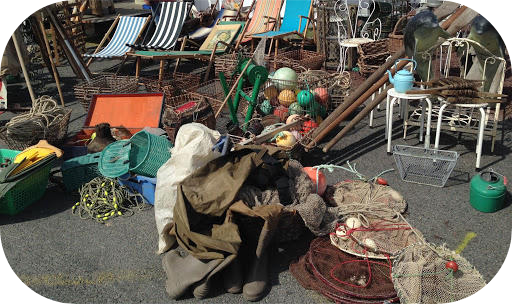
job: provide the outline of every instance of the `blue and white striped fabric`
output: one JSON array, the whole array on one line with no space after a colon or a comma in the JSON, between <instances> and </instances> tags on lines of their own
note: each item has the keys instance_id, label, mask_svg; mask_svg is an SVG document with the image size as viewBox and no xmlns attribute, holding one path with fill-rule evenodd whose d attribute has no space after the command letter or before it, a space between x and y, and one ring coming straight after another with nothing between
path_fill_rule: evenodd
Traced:
<instances>
[{"instance_id":1,"label":"blue and white striped fabric","mask_svg":"<svg viewBox=\"0 0 512 304\"><path fill-rule=\"evenodd\" d=\"M184 23L189 11L190 6L190 2L160 2L160 18L153 36L147 44L141 45L135 45L129 44L129 46L138 49L145 49L168 50L173 48L178 40L180 34Z\"/></svg>"},{"instance_id":2,"label":"blue and white striped fabric","mask_svg":"<svg viewBox=\"0 0 512 304\"><path fill-rule=\"evenodd\" d=\"M127 43L131 44L135 42L141 31L148 17L137 17L121 16L113 37L109 43L104 49L99 52L95 54L85 54L84 56L88 57L99 58L112 58L121 57L125 55L131 48L126 45Z\"/></svg>"}]
</instances>

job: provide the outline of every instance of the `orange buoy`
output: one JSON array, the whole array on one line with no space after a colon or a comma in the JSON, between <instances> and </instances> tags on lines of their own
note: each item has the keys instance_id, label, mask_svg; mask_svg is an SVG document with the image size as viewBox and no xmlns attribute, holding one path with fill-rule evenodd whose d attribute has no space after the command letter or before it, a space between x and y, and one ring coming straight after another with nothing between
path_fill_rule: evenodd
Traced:
<instances>
[{"instance_id":1,"label":"orange buoy","mask_svg":"<svg viewBox=\"0 0 512 304\"><path fill-rule=\"evenodd\" d=\"M318 185L317 182L317 168L309 167L304 167L303 169L311 180L315 186L316 191L317 189L317 195L318 193L321 197L323 195L326 189L327 185L326 178L324 174L320 171L318 173Z\"/></svg>"},{"instance_id":2,"label":"orange buoy","mask_svg":"<svg viewBox=\"0 0 512 304\"><path fill-rule=\"evenodd\" d=\"M317 88L313 91L315 96L316 101L322 105L327 109L329 105L329 94L327 89L325 88Z\"/></svg>"},{"instance_id":3,"label":"orange buoy","mask_svg":"<svg viewBox=\"0 0 512 304\"><path fill-rule=\"evenodd\" d=\"M281 122L285 122L287 120L288 116L288 110L286 107L282 106L279 106L275 108L273 114L278 117L280 118Z\"/></svg>"}]
</instances>

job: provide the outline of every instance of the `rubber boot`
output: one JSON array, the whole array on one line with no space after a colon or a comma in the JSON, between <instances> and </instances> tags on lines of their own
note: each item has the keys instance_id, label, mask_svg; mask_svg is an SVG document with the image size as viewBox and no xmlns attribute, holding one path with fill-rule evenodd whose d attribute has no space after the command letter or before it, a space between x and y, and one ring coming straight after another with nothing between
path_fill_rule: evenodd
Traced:
<instances>
[{"instance_id":1,"label":"rubber boot","mask_svg":"<svg viewBox=\"0 0 512 304\"><path fill-rule=\"evenodd\" d=\"M210 290L210 280L207 278L205 278L194 287L193 292L193 296L197 299L202 299L206 298Z\"/></svg>"},{"instance_id":2,"label":"rubber boot","mask_svg":"<svg viewBox=\"0 0 512 304\"><path fill-rule=\"evenodd\" d=\"M264 295L267 286L268 278L268 246L272 240L273 231L262 229L259 239L254 262L250 268L243 287L243 297L249 301L259 301Z\"/></svg>"},{"instance_id":3,"label":"rubber boot","mask_svg":"<svg viewBox=\"0 0 512 304\"><path fill-rule=\"evenodd\" d=\"M223 273L223 278L224 288L226 292L234 294L242 293L243 279L242 270L239 258L235 258L229 266L227 266Z\"/></svg>"}]
</instances>

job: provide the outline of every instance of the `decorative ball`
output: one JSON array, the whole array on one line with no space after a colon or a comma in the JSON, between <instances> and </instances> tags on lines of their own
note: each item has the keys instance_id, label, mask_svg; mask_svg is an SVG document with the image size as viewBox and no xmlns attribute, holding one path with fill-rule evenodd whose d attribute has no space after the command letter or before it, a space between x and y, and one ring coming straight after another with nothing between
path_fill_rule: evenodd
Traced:
<instances>
[{"instance_id":1,"label":"decorative ball","mask_svg":"<svg viewBox=\"0 0 512 304\"><path fill-rule=\"evenodd\" d=\"M327 184L325 175L320 171L318 171L318 188L317 187L317 168L309 167L304 167L303 169L314 184L314 190L318 189L317 193L321 196L323 195L327 187Z\"/></svg>"},{"instance_id":2,"label":"decorative ball","mask_svg":"<svg viewBox=\"0 0 512 304\"><path fill-rule=\"evenodd\" d=\"M281 91L278 98L281 105L287 107L289 106L296 101L296 97L293 91L291 90L286 90L288 89Z\"/></svg>"},{"instance_id":3,"label":"decorative ball","mask_svg":"<svg viewBox=\"0 0 512 304\"><path fill-rule=\"evenodd\" d=\"M269 100L277 98L279 93L277 87L273 85L270 86L264 89L264 94L265 98Z\"/></svg>"},{"instance_id":4,"label":"decorative ball","mask_svg":"<svg viewBox=\"0 0 512 304\"><path fill-rule=\"evenodd\" d=\"M350 229L356 229L361 227L362 225L361 221L358 218L354 217L350 217L345 221L345 225Z\"/></svg>"},{"instance_id":5,"label":"decorative ball","mask_svg":"<svg viewBox=\"0 0 512 304\"><path fill-rule=\"evenodd\" d=\"M318 102L326 108L328 108L329 104L329 97L330 97L327 89L325 88L317 88L312 92L314 92L316 101Z\"/></svg>"},{"instance_id":6,"label":"decorative ball","mask_svg":"<svg viewBox=\"0 0 512 304\"><path fill-rule=\"evenodd\" d=\"M297 96L297 100L298 104L302 107L308 107L315 99L314 95L308 90L301 90Z\"/></svg>"},{"instance_id":7,"label":"decorative ball","mask_svg":"<svg viewBox=\"0 0 512 304\"><path fill-rule=\"evenodd\" d=\"M294 115L299 114L299 115L303 113L303 110L301 106L296 102L295 102L288 106L289 115Z\"/></svg>"},{"instance_id":8,"label":"decorative ball","mask_svg":"<svg viewBox=\"0 0 512 304\"><path fill-rule=\"evenodd\" d=\"M293 147L297 141L297 140L293 134L291 132L287 131L281 131L276 137L276 142L277 146L282 147Z\"/></svg>"},{"instance_id":9,"label":"decorative ball","mask_svg":"<svg viewBox=\"0 0 512 304\"><path fill-rule=\"evenodd\" d=\"M260 110L261 110L263 114L268 115L272 113L273 107L270 101L270 100L267 99L263 101L260 106Z\"/></svg>"},{"instance_id":10,"label":"decorative ball","mask_svg":"<svg viewBox=\"0 0 512 304\"><path fill-rule=\"evenodd\" d=\"M324 107L319 103L315 101L314 101L309 105L311 106L307 107L306 112L308 114L313 118L317 117L318 116L325 117L327 113L326 108Z\"/></svg>"},{"instance_id":11,"label":"decorative ball","mask_svg":"<svg viewBox=\"0 0 512 304\"><path fill-rule=\"evenodd\" d=\"M291 90L295 89L298 77L297 78L297 73L292 69L288 67L285 67L278 69L274 74L273 78L274 82L279 90L289 89Z\"/></svg>"},{"instance_id":12,"label":"decorative ball","mask_svg":"<svg viewBox=\"0 0 512 304\"><path fill-rule=\"evenodd\" d=\"M296 114L292 114L287 118L286 123L287 124L289 124L294 122L300 119L300 115Z\"/></svg>"},{"instance_id":13,"label":"decorative ball","mask_svg":"<svg viewBox=\"0 0 512 304\"><path fill-rule=\"evenodd\" d=\"M312 130L318 127L319 125L315 122L311 120L304 122L302 130L303 135L308 133Z\"/></svg>"},{"instance_id":14,"label":"decorative ball","mask_svg":"<svg viewBox=\"0 0 512 304\"><path fill-rule=\"evenodd\" d=\"M285 122L288 117L288 108L287 108L283 106L279 106L275 108L273 113L274 115L279 117L282 122Z\"/></svg>"},{"instance_id":15,"label":"decorative ball","mask_svg":"<svg viewBox=\"0 0 512 304\"><path fill-rule=\"evenodd\" d=\"M363 242L365 247L369 248L370 250L375 251L377 249L377 245L376 245L375 241L371 240L373 239L365 238Z\"/></svg>"},{"instance_id":16,"label":"decorative ball","mask_svg":"<svg viewBox=\"0 0 512 304\"><path fill-rule=\"evenodd\" d=\"M458 264L454 261L448 261L445 265L446 268L449 269L453 270L453 272L456 272L458 269Z\"/></svg>"}]
</instances>

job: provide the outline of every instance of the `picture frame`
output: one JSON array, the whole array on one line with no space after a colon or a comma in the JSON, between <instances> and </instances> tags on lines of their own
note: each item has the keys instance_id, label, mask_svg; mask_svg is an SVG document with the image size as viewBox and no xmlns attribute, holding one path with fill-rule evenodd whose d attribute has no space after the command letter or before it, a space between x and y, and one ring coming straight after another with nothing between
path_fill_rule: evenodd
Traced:
<instances>
[{"instance_id":1,"label":"picture frame","mask_svg":"<svg viewBox=\"0 0 512 304\"><path fill-rule=\"evenodd\" d=\"M213 51L217 42L220 40L228 44L229 44L233 41L241 27L241 24L223 24L221 25L216 25L201 46L199 50L204 51ZM228 47L224 44L218 44L217 50L222 51Z\"/></svg>"}]
</instances>

